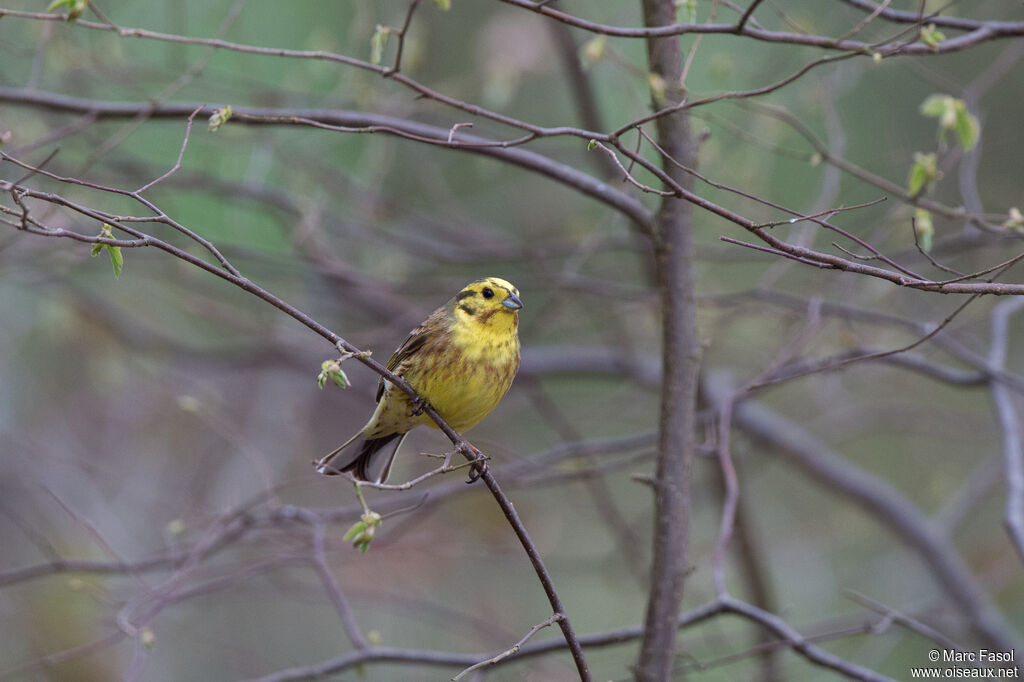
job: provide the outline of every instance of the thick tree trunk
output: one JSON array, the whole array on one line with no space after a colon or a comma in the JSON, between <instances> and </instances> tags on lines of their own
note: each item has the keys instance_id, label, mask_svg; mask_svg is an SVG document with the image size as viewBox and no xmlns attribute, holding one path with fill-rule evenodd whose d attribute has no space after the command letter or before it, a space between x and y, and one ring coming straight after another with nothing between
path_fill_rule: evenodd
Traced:
<instances>
[{"instance_id":1,"label":"thick tree trunk","mask_svg":"<svg viewBox=\"0 0 1024 682\"><path fill-rule=\"evenodd\" d=\"M670 680L675 656L677 620L688 562L690 469L695 443L695 414L699 355L693 275L693 206L676 197L665 197L656 219L655 262L663 319L663 380L661 400L659 451L656 474L656 504L651 582L642 643L636 673L637 682L666 682ZM678 37L648 39L649 71L664 81L664 92L652 87L654 104L658 109L680 97L681 56ZM657 142L672 158L692 168L696 152L685 113L657 119ZM643 0L645 25L656 26L675 22L673 0ZM671 162L665 161L662 168L684 187L692 187L692 179Z\"/></svg>"}]
</instances>

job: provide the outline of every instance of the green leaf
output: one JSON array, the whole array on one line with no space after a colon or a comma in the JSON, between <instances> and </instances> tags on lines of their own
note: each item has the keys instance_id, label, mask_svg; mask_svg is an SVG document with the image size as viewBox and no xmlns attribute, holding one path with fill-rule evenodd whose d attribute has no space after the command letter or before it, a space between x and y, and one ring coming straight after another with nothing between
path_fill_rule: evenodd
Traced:
<instances>
[{"instance_id":1,"label":"green leaf","mask_svg":"<svg viewBox=\"0 0 1024 682\"><path fill-rule=\"evenodd\" d=\"M115 276L115 278L119 278L123 265L124 261L122 252L119 246L97 243L92 245L91 256L95 257L105 249L108 253L111 260ZM109 239L114 239L116 238L112 231L112 228L109 224L103 223L99 237Z\"/></svg>"},{"instance_id":2,"label":"green leaf","mask_svg":"<svg viewBox=\"0 0 1024 682\"><path fill-rule=\"evenodd\" d=\"M908 180L908 187L910 194L917 195L924 187L927 180L926 173L922 165L916 163L912 168Z\"/></svg>"},{"instance_id":3,"label":"green leaf","mask_svg":"<svg viewBox=\"0 0 1024 682\"><path fill-rule=\"evenodd\" d=\"M365 531L368 525L363 521L358 521L350 527L343 537L344 541L350 541Z\"/></svg>"},{"instance_id":4,"label":"green leaf","mask_svg":"<svg viewBox=\"0 0 1024 682\"><path fill-rule=\"evenodd\" d=\"M947 132L955 132L962 148L969 151L976 145L980 131L979 121L968 110L964 101L948 95L934 94L926 98L920 107L920 111L923 115L939 119L939 138L940 144L944 144Z\"/></svg>"},{"instance_id":5,"label":"green leaf","mask_svg":"<svg viewBox=\"0 0 1024 682\"><path fill-rule=\"evenodd\" d=\"M368 509L361 517L360 521L353 524L349 529L344 536L344 541L349 541L362 553L366 553L375 535L376 528L381 525L382 521L381 515Z\"/></svg>"},{"instance_id":6,"label":"green leaf","mask_svg":"<svg viewBox=\"0 0 1024 682\"><path fill-rule=\"evenodd\" d=\"M209 119L209 131L214 132L218 130L223 125L233 116L233 111L230 105L226 105L214 110Z\"/></svg>"},{"instance_id":7,"label":"green leaf","mask_svg":"<svg viewBox=\"0 0 1024 682\"><path fill-rule=\"evenodd\" d=\"M339 368L337 371L329 373L329 376L334 383L341 389L345 389L349 387L350 383L344 371Z\"/></svg>"},{"instance_id":8,"label":"green leaf","mask_svg":"<svg viewBox=\"0 0 1024 682\"><path fill-rule=\"evenodd\" d=\"M345 389L349 387L350 383L347 376L341 368L341 361L337 359L324 361L321 366L321 370L317 377L317 383L319 388L323 389L329 379L341 389Z\"/></svg>"},{"instance_id":9,"label":"green leaf","mask_svg":"<svg viewBox=\"0 0 1024 682\"><path fill-rule=\"evenodd\" d=\"M119 278L122 270L124 261L120 246L106 246L112 263L115 278Z\"/></svg>"},{"instance_id":10,"label":"green leaf","mask_svg":"<svg viewBox=\"0 0 1024 682\"><path fill-rule=\"evenodd\" d=\"M49 6L47 11L52 12L60 8L64 7L68 8L68 12L66 20L69 22L75 22L88 7L88 0L55 0Z\"/></svg>"},{"instance_id":11,"label":"green leaf","mask_svg":"<svg viewBox=\"0 0 1024 682\"><path fill-rule=\"evenodd\" d=\"M674 4L677 11L677 18L680 23L696 23L697 19L697 0L675 0Z\"/></svg>"},{"instance_id":12,"label":"green leaf","mask_svg":"<svg viewBox=\"0 0 1024 682\"><path fill-rule=\"evenodd\" d=\"M926 98L920 106L920 111L923 115L935 118L941 117L945 111L953 106L953 99L950 95L934 94Z\"/></svg>"},{"instance_id":13,"label":"green leaf","mask_svg":"<svg viewBox=\"0 0 1024 682\"><path fill-rule=\"evenodd\" d=\"M443 11L449 11L451 8L451 0L433 0L436 6Z\"/></svg>"},{"instance_id":14,"label":"green leaf","mask_svg":"<svg viewBox=\"0 0 1024 682\"><path fill-rule=\"evenodd\" d=\"M382 60L384 51L391 31L389 27L378 24L374 33L371 38L371 54L370 61L374 64L380 64Z\"/></svg>"},{"instance_id":15,"label":"green leaf","mask_svg":"<svg viewBox=\"0 0 1024 682\"><path fill-rule=\"evenodd\" d=\"M911 195L917 196L931 185L939 176L937 155L935 153L925 154L915 151L914 156L915 162L911 169L908 179L908 188Z\"/></svg>"},{"instance_id":16,"label":"green leaf","mask_svg":"<svg viewBox=\"0 0 1024 682\"><path fill-rule=\"evenodd\" d=\"M934 227L932 219L932 215L927 209L916 208L912 222L917 242L921 249L926 253L930 252L932 248L934 232Z\"/></svg>"},{"instance_id":17,"label":"green leaf","mask_svg":"<svg viewBox=\"0 0 1024 682\"><path fill-rule=\"evenodd\" d=\"M944 34L936 29L936 25L933 23L920 29L920 40L934 51L938 51L938 47L941 42L945 41L946 38Z\"/></svg>"},{"instance_id":18,"label":"green leaf","mask_svg":"<svg viewBox=\"0 0 1024 682\"><path fill-rule=\"evenodd\" d=\"M971 114L967 109L965 104L961 101L957 100L960 106L956 107L955 114L955 130L961 146L964 150L969 151L976 145L980 132L980 126L976 117Z\"/></svg>"},{"instance_id":19,"label":"green leaf","mask_svg":"<svg viewBox=\"0 0 1024 682\"><path fill-rule=\"evenodd\" d=\"M588 151L591 151L596 148L598 143L595 139L591 139L588 143L587 148Z\"/></svg>"},{"instance_id":20,"label":"green leaf","mask_svg":"<svg viewBox=\"0 0 1024 682\"><path fill-rule=\"evenodd\" d=\"M939 119L938 139L940 146L944 147L947 132L955 128L957 100L948 95L932 94L918 107L922 115Z\"/></svg>"}]
</instances>

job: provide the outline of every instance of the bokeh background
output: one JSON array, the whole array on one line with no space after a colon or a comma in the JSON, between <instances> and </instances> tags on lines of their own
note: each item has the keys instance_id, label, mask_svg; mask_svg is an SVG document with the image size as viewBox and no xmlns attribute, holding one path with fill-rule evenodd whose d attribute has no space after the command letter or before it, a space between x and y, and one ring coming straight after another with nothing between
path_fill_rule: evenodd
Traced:
<instances>
[{"instance_id":1,"label":"bokeh background","mask_svg":"<svg viewBox=\"0 0 1024 682\"><path fill-rule=\"evenodd\" d=\"M288 515L297 508L326 514L325 557L367 637L386 646L468 653L506 649L550 612L530 565L489 494L456 473L402 493L367 491L371 507L393 512L364 556L341 538L359 512L351 485L317 476L309 464L359 428L371 411L377 377L354 361L345 362L351 388L316 387L321 362L337 355L328 343L267 304L157 250L128 249L120 278L85 244L24 235L4 225L0 249L0 680L232 680L325 660L352 649L323 583L310 564L311 528ZM658 406L659 301L652 286L649 246L624 216L549 179L485 158L376 134L355 135L284 125L228 124L213 133L198 119L179 171L145 194L163 210L222 249L243 274L382 360L426 314L477 276L505 276L522 290L523 371L504 403L469 436L490 457L553 575L577 633L596 633L643 622L653 495L634 474L651 475ZM1024 50L1016 38L944 56L846 60L817 68L793 84L755 102L722 102L693 111L702 171L709 178L806 213L888 197L884 203L835 215L834 221L912 268L936 272L914 247L910 207L898 197L816 158L808 141L772 112L784 109L842 158L904 188L916 152L937 152L943 174L928 197L1002 224L1022 199L1021 115ZM758 391L755 404L907 500L974 579L1015 642L1024 626L1024 574L1003 525L1002 437L986 381L952 384L894 364L865 362ZM901 680L934 644L903 627L864 633L880 616L852 598L855 592L917 618L966 646L980 640L923 555L880 517L794 467L775 444L736 430L733 446L740 470L742 517L729 565L730 587L737 596L757 601L841 656ZM150 101L369 111L439 125L473 121L473 133L507 140L519 133L428 101L379 76L325 61L277 58L127 37L59 22L0 17L0 86L106 101ZM698 211L698 286L704 377L738 385L757 377L789 347L804 361L910 344L965 299L905 290L880 281L814 269L723 243L719 236L745 237L735 226ZM443 93L540 125L584 126L558 41L570 37L580 49L593 37L502 3L453 1L450 12L424 2L406 39L403 71ZM107 2L99 8L117 25L254 45L334 52L367 60L376 25L401 26L407 2ZM12 132L2 150L35 164L59 147L49 171L133 190L172 168L185 135L186 118L87 119L0 99L0 132ZM693 96L760 87L780 80L823 54L819 50L710 35L681 38L685 51L697 45L686 82ZM726 615L680 633L680 678L750 680L766 671L752 626ZM612 37L585 71L603 131L650 112L643 42ZM692 564L683 609L713 599L710 564L721 512L721 479L707 447L693 470ZM913 357L972 377L988 352L993 298L977 299ZM936 213L934 258L963 271L982 269L1019 253L1022 243L1012 228L991 235ZM843 2L779 0L755 15L768 28L841 36L866 16ZM940 150L935 122L917 109L934 92L965 99L981 123L981 142L967 154L950 138ZM482 680L570 680L575 672L565 651L496 668ZM398 482L428 470L449 444L436 432L420 429L407 440L392 478ZM529 148L605 179L605 158L575 137L537 140ZM445 680L459 670L374 662L335 679ZM126 199L37 177L30 183L90 206L137 215L141 207ZM565 9L604 23L640 26L639 2L566 3ZM628 679L636 642L588 651L597 679ZM235 522L239 531L183 570L141 564L195 547ZM698 182L697 192L757 220L785 219L780 212ZM982 19L1024 20L1021 4L978 0L949 10ZM830 676L789 652L773 661L775 679L818 680ZM107 571L53 571L26 579L13 572L60 559L99 562ZM775 230L827 250L833 237L801 224ZM49 223L98 234L83 218L39 205ZM1021 324L1011 320L1007 372L1022 372ZM699 1L696 16L735 20L727 5ZM609 183L654 207L656 200L611 177ZM871 24L863 39L892 36L894 27ZM3 8L42 13L40 2L7 2ZM4 162L0 177L14 181L25 172ZM184 246L165 226L153 233Z\"/></svg>"}]
</instances>

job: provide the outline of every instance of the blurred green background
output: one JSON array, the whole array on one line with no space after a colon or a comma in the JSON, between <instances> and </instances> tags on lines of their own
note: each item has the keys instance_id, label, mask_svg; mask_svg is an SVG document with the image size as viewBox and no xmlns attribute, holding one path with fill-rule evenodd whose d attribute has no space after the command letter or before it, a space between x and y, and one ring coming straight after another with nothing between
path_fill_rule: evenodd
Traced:
<instances>
[{"instance_id":1,"label":"blurred green background","mask_svg":"<svg viewBox=\"0 0 1024 682\"><path fill-rule=\"evenodd\" d=\"M377 377L353 361L344 364L353 387L316 389L315 375L333 347L262 301L156 250L128 249L120 278L84 244L24 235L4 226L0 241L0 574L56 558L136 562L211 538L231 511L259 497L248 526L174 584L172 571L62 573L0 586L0 678L15 680L230 680L328 659L352 649L324 588L309 564L309 527L282 519L281 508L338 509L327 529L327 560L365 632L382 645L470 653L502 650L550 613L525 555L487 491L449 476L436 484L459 489L418 505L434 481L405 494L369 492L371 507L407 509L387 520L366 556L341 539L359 511L350 485L315 475L310 463L361 427L371 410ZM658 300L652 288L648 245L622 215L547 179L489 159L387 137L230 122L215 133L197 121L180 171L145 194L169 215L219 246L243 274L382 360L426 314L477 276L504 276L522 291L523 372L502 405L469 436L489 454L552 573L578 634L642 623L650 552L652 492L630 474L653 472L650 444L576 458L544 459L560 443L654 433L659 395L649 376L609 362L610 354L658 367ZM851 463L889 483L935 521L1012 627L1024 626L1024 582L1019 561L1002 526L1001 436L985 386L950 386L890 365L867 363L790 382L757 395L758 402L797 423ZM1021 198L1020 104L1024 83L1019 41L998 41L948 56L848 60L824 66L758 102L786 108L839 156L904 187L915 153L938 151L943 175L928 196L1000 223ZM0 17L0 85L107 101L160 101L377 112L445 127L472 120L474 134L509 140L520 133L422 99L393 81L327 61L276 58L128 37L69 24ZM745 534L751 536L771 608L808 635L856 629L878 618L846 596L851 589L926 621L963 644L976 641L916 553L861 508L795 472L767 445L735 433ZM883 282L800 266L720 242L719 235L745 238L736 227L700 211L696 214L704 372L725 372L738 384L758 376L805 326L811 296L926 324L940 323L963 299L903 290ZM442 92L542 126L582 125L550 25L541 17L500 3L453 0L450 12L425 2L416 13L405 46L404 73ZM883 204L835 215L834 222L916 269L936 273L914 249L909 207L893 195L811 158L813 150L793 129L756 107L725 101L694 111L702 174L808 214L890 196ZM368 60L375 25L400 26L407 2L108 2L99 7L117 25L268 47L329 51ZM34 164L59 147L49 171L133 190L172 168L185 134L186 119L90 120L0 101L0 132L12 131L2 150ZM681 38L684 51L697 47L686 82L692 97L765 86L824 54L814 49L712 35ZM604 130L610 130L650 112L642 41L610 38L601 59L587 68ZM756 655L713 664L758 642L752 626L724 615L680 634L680 677L712 681L753 679L762 664ZM691 564L683 608L714 598L710 566L722 508L718 464L710 455L695 462ZM900 680L924 661L929 641L894 626L880 634L835 638L826 649ZM982 235L959 220L935 215L935 258L964 272L989 266L1019 252L1018 234ZM826 316L802 355L815 359L858 348L897 348L918 338L897 325ZM865 16L841 2L780 0L754 15L768 28L840 36ZM929 94L974 95L983 138L974 152L938 147L936 122L917 110ZM487 671L486 680L574 680L571 658L564 651ZM974 302L942 335L983 356L988 352L990 299ZM392 479L398 482L428 470L448 443L424 428L407 439ZM104 210L140 215L144 209L125 198L36 177L31 185ZM554 138L528 146L570 166L600 176L599 155L578 138ZM385 680L449 679L458 669L374 663L335 678ZM599 22L640 26L639 2L565 2L563 9ZM628 679L635 642L587 652L596 679ZM1024 20L1020 2L953 3L951 12L982 19ZM696 191L757 221L789 217L699 182ZM830 675L787 652L778 658L780 680L820 680ZM38 215L53 225L97 235L100 226L39 203ZM832 236L798 225L775 230L828 251ZM931 361L963 369L962 361L934 342L916 350ZM754 599L733 552L729 585L738 597ZM1021 324L1012 324L1008 369L1022 370ZM118 616L145 621L150 645L119 630ZM699 0L698 19L735 20L728 7ZM860 37L879 40L898 29L872 24ZM609 183L655 207L656 201L613 178ZM5 2L3 8L42 12L43 3ZM181 237L156 224L152 233L184 247ZM25 173L5 162L0 177L13 181ZM579 46L593 36L572 30Z\"/></svg>"}]
</instances>

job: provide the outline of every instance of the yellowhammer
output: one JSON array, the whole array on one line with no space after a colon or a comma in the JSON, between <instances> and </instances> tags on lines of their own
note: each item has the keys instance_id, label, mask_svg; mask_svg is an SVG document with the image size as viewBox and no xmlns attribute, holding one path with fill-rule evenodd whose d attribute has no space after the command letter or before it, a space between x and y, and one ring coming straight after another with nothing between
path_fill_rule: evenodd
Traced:
<instances>
[{"instance_id":1,"label":"yellowhammer","mask_svg":"<svg viewBox=\"0 0 1024 682\"><path fill-rule=\"evenodd\" d=\"M495 408L509 388L519 368L518 310L523 307L518 290L506 280L489 276L471 283L414 329L389 360L387 368L408 381L422 399L435 409L453 428L461 433L475 426ZM317 471L327 475L350 472L358 479L380 483L386 481L395 455L406 434L417 425L437 426L407 394L382 378L376 394L377 408L367 424L350 439L316 463Z\"/></svg>"}]
</instances>

